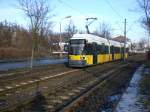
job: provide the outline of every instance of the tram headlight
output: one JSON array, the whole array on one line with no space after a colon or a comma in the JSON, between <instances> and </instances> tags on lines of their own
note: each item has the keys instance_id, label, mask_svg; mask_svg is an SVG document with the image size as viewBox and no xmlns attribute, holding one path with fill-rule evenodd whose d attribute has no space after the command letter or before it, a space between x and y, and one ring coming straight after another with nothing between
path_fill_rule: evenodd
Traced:
<instances>
[{"instance_id":1,"label":"tram headlight","mask_svg":"<svg viewBox=\"0 0 150 112\"><path fill-rule=\"evenodd\" d=\"M83 56L80 57L81 60L85 60L85 57Z\"/></svg>"}]
</instances>

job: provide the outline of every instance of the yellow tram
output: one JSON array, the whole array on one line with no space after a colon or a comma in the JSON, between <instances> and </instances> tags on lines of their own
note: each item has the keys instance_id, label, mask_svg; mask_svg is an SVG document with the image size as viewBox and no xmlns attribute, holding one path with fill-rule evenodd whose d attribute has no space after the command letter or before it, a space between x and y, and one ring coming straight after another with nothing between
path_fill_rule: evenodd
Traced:
<instances>
[{"instance_id":1,"label":"yellow tram","mask_svg":"<svg viewBox=\"0 0 150 112\"><path fill-rule=\"evenodd\" d=\"M75 34L70 40L69 46L68 57L68 62L69 66L74 67L82 67L87 66L104 63L106 62L118 60L123 59L124 55L124 44L113 40L109 40L92 34ZM126 52L125 57L126 59L128 56L128 48L126 48Z\"/></svg>"}]
</instances>

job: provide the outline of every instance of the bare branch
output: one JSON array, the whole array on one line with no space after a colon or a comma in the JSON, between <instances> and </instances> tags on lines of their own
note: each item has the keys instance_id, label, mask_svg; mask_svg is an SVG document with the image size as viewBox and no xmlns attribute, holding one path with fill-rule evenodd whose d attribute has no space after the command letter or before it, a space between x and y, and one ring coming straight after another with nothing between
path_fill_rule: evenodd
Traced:
<instances>
[{"instance_id":1,"label":"bare branch","mask_svg":"<svg viewBox=\"0 0 150 112\"><path fill-rule=\"evenodd\" d=\"M138 3L141 9L145 15L145 17L143 17L142 24L143 22L144 26L146 26L146 28L149 32L150 34L150 0L137 0Z\"/></svg>"},{"instance_id":2,"label":"bare branch","mask_svg":"<svg viewBox=\"0 0 150 112\"><path fill-rule=\"evenodd\" d=\"M110 25L103 22L104 23L99 23L99 25L97 29L98 30L93 33L104 38L110 38L111 34L111 29Z\"/></svg>"},{"instance_id":3,"label":"bare branch","mask_svg":"<svg viewBox=\"0 0 150 112\"><path fill-rule=\"evenodd\" d=\"M77 33L77 31L76 27L73 22L71 19L68 25L65 30L66 30L68 37L69 38L70 38L74 35L73 34Z\"/></svg>"}]
</instances>

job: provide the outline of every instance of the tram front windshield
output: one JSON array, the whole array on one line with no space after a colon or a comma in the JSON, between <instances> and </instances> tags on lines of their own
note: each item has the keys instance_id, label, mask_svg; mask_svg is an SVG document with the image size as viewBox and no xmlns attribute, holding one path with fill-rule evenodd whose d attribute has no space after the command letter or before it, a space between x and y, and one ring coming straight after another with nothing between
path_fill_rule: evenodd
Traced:
<instances>
[{"instance_id":1,"label":"tram front windshield","mask_svg":"<svg viewBox=\"0 0 150 112\"><path fill-rule=\"evenodd\" d=\"M79 55L82 54L85 43L85 40L81 39L73 39L75 40L70 40L70 47L69 54L75 55Z\"/></svg>"}]
</instances>

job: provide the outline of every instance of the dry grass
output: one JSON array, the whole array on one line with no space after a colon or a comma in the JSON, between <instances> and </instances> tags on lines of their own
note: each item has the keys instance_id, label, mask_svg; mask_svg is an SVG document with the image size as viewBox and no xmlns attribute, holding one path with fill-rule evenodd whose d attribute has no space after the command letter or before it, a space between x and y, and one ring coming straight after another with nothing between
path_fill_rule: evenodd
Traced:
<instances>
[{"instance_id":1,"label":"dry grass","mask_svg":"<svg viewBox=\"0 0 150 112\"><path fill-rule=\"evenodd\" d=\"M25 58L30 56L31 55L31 51L29 50L22 49L11 47L6 47L8 48L1 47L0 50L0 59L12 59Z\"/></svg>"}]
</instances>

